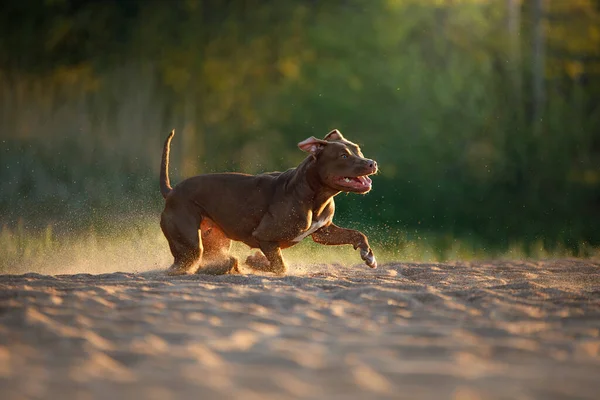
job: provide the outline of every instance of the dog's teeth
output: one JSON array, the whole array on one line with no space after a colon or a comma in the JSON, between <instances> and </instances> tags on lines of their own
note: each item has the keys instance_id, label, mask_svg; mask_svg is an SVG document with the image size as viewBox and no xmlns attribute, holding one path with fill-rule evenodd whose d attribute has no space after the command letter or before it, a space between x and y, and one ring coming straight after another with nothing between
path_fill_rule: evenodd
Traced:
<instances>
[{"instance_id":1,"label":"dog's teeth","mask_svg":"<svg viewBox=\"0 0 600 400\"><path fill-rule=\"evenodd\" d=\"M345 182L350 182L351 181L350 178L346 177L344 179Z\"/></svg>"}]
</instances>

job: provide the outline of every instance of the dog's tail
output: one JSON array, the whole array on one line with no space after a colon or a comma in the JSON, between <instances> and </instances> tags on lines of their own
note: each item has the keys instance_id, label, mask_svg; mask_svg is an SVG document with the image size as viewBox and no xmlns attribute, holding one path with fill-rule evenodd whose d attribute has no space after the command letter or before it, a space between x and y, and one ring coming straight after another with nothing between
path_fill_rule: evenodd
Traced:
<instances>
[{"instance_id":1,"label":"dog's tail","mask_svg":"<svg viewBox=\"0 0 600 400\"><path fill-rule=\"evenodd\" d=\"M164 144L162 156L160 175L160 190L163 198L166 198L172 190L170 183L169 174L169 166L170 144L175 132L174 128L167 138Z\"/></svg>"}]
</instances>

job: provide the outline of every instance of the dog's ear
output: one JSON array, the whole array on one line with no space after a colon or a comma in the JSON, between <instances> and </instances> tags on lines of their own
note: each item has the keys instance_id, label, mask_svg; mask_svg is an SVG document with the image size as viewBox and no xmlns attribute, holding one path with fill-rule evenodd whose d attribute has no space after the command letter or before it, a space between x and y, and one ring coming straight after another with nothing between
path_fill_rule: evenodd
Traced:
<instances>
[{"instance_id":1,"label":"dog's ear","mask_svg":"<svg viewBox=\"0 0 600 400\"><path fill-rule=\"evenodd\" d=\"M324 137L324 140L331 141L339 140L343 140L345 139L342 135L340 131L336 129L335 129L330 132Z\"/></svg>"},{"instance_id":2,"label":"dog's ear","mask_svg":"<svg viewBox=\"0 0 600 400\"><path fill-rule=\"evenodd\" d=\"M327 143L327 141L318 139L313 136L298 143L298 147L302 150L309 153L313 154L313 155L320 151Z\"/></svg>"}]
</instances>

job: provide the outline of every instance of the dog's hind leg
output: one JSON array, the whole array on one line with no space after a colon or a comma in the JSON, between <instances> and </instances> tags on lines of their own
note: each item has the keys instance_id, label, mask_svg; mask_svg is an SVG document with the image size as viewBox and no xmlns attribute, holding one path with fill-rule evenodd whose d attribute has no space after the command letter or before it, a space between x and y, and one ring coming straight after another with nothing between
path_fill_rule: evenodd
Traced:
<instances>
[{"instance_id":1,"label":"dog's hind leg","mask_svg":"<svg viewBox=\"0 0 600 400\"><path fill-rule=\"evenodd\" d=\"M165 209L161 216L161 228L168 242L172 254L174 258L174 262L167 272L170 275L182 275L195 273L201 262L203 250L198 231L200 224L200 216L195 216L188 213L174 212Z\"/></svg>"},{"instance_id":2,"label":"dog's hind leg","mask_svg":"<svg viewBox=\"0 0 600 400\"><path fill-rule=\"evenodd\" d=\"M201 239L204 251L203 254L202 265L197 271L198 274L223 275L226 274L239 274L238 261L235 257L229 256L229 252L231 247L231 241L219 227L211 220L207 217L203 218L200 226L201 234Z\"/></svg>"},{"instance_id":3,"label":"dog's hind leg","mask_svg":"<svg viewBox=\"0 0 600 400\"><path fill-rule=\"evenodd\" d=\"M232 242L219 227L210 219L204 216L200 225L201 239L204 251L202 260L208 262L219 259L226 258L230 250Z\"/></svg>"}]
</instances>

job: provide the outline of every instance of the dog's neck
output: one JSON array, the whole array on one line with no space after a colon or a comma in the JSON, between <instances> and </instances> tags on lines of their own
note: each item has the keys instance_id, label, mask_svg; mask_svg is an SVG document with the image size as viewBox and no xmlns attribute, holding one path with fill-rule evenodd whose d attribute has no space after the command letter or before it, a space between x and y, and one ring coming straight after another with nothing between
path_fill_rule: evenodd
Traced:
<instances>
[{"instance_id":1,"label":"dog's neck","mask_svg":"<svg viewBox=\"0 0 600 400\"><path fill-rule=\"evenodd\" d=\"M290 170L291 174L287 183L287 188L295 193L297 198L306 204L310 204L313 211L320 212L332 198L339 193L339 191L329 187L323 183L320 177L317 165L318 161L315 157L311 155L304 160L297 168Z\"/></svg>"}]
</instances>

